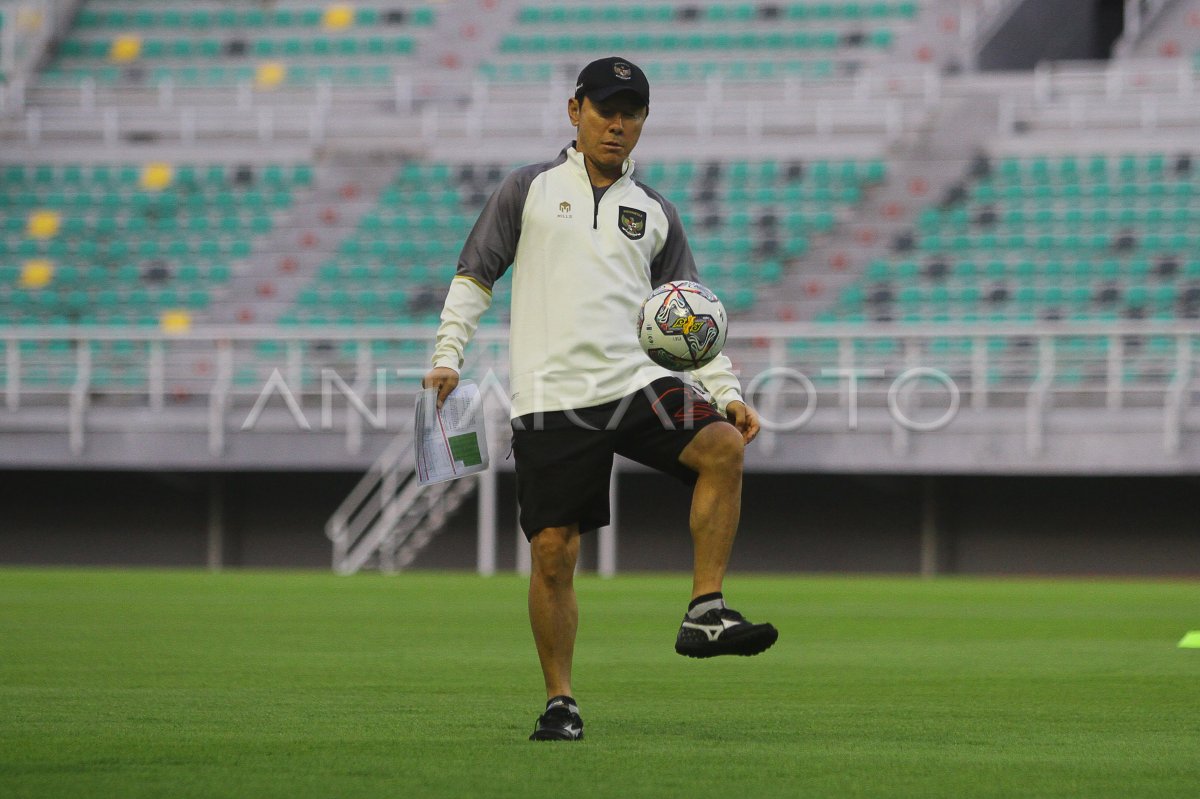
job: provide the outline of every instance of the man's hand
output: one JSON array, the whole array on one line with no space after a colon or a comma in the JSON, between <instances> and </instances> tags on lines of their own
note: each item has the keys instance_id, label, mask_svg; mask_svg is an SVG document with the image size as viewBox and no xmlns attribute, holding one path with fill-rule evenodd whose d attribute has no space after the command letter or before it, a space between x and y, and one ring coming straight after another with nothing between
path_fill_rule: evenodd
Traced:
<instances>
[{"instance_id":1,"label":"man's hand","mask_svg":"<svg viewBox=\"0 0 1200 799\"><path fill-rule=\"evenodd\" d=\"M437 407L441 409L446 398L459 383L459 373L448 367L435 367L422 379L422 388L438 388Z\"/></svg>"},{"instance_id":2,"label":"man's hand","mask_svg":"<svg viewBox=\"0 0 1200 799\"><path fill-rule=\"evenodd\" d=\"M726 417L742 434L746 444L750 443L758 434L760 427L758 414L750 407L742 401L735 400L729 403L726 408Z\"/></svg>"}]
</instances>

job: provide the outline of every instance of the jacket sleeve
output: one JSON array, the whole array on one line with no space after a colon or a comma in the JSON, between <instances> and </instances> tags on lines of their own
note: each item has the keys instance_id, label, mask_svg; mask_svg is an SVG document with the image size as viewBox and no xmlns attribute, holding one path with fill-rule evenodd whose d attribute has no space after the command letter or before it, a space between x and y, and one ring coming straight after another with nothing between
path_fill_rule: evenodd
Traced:
<instances>
[{"instance_id":1,"label":"jacket sleeve","mask_svg":"<svg viewBox=\"0 0 1200 799\"><path fill-rule=\"evenodd\" d=\"M724 414L728 405L735 401L744 401L741 391L739 380L733 371L732 363L728 357L722 354L705 366L691 372L692 376L699 382L712 398L714 403L719 411Z\"/></svg>"},{"instance_id":2,"label":"jacket sleeve","mask_svg":"<svg viewBox=\"0 0 1200 799\"><path fill-rule=\"evenodd\" d=\"M662 249L651 262L651 287L657 287L667 282L683 280L701 283L697 266L677 210L674 205L664 199L658 198L668 218L668 233ZM733 374L732 363L726 355L719 355L705 366L690 373L711 397L718 410L723 414L731 401L743 401L738 378Z\"/></svg>"},{"instance_id":3,"label":"jacket sleeve","mask_svg":"<svg viewBox=\"0 0 1200 799\"><path fill-rule=\"evenodd\" d=\"M520 234L523 209L529 187L538 170L527 167L511 173L489 199L467 238L459 258L456 273L448 290L436 336L432 366L443 366L459 371L463 366L465 349L477 329L482 314L490 307L493 286L513 262Z\"/></svg>"},{"instance_id":4,"label":"jacket sleeve","mask_svg":"<svg viewBox=\"0 0 1200 799\"><path fill-rule=\"evenodd\" d=\"M491 303L491 291L486 289L469 277L457 275L451 282L440 317L440 321L435 340L435 349L432 361L433 367L447 367L460 372L464 361L464 349L476 331L480 319Z\"/></svg>"}]
</instances>

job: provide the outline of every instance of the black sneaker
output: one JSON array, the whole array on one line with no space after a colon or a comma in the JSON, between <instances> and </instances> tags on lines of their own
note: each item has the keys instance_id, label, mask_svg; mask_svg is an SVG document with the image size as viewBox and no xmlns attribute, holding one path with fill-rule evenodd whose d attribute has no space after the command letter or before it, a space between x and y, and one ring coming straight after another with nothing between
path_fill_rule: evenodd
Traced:
<instances>
[{"instance_id":1,"label":"black sneaker","mask_svg":"<svg viewBox=\"0 0 1200 799\"><path fill-rule=\"evenodd\" d=\"M549 701L546 710L538 719L529 740L546 741L559 740L570 741L583 739L583 724L578 707L570 697L556 697Z\"/></svg>"},{"instance_id":2,"label":"black sneaker","mask_svg":"<svg viewBox=\"0 0 1200 799\"><path fill-rule=\"evenodd\" d=\"M678 633L675 648L677 653L694 658L704 658L722 655L733 655L750 656L759 654L773 645L779 636L775 627L769 623L753 624L736 611L728 608L715 608L694 619L685 616Z\"/></svg>"}]
</instances>

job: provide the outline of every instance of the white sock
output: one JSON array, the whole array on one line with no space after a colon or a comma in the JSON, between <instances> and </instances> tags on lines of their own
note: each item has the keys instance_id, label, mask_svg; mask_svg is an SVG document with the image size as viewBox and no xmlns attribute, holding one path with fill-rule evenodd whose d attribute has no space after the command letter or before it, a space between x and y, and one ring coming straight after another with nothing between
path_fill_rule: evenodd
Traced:
<instances>
[{"instance_id":1,"label":"white sock","mask_svg":"<svg viewBox=\"0 0 1200 799\"><path fill-rule=\"evenodd\" d=\"M687 612L687 616L692 619L696 619L702 616L710 610L726 608L723 596L718 595L717 597L711 599L707 599L689 607Z\"/></svg>"}]
</instances>

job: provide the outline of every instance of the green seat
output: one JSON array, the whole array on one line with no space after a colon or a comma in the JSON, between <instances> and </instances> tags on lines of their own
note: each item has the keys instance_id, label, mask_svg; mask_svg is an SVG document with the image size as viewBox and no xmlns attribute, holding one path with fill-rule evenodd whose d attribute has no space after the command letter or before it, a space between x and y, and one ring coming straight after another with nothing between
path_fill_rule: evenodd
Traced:
<instances>
[{"instance_id":1,"label":"green seat","mask_svg":"<svg viewBox=\"0 0 1200 799\"><path fill-rule=\"evenodd\" d=\"M1176 285L1172 284L1163 284L1156 287L1152 293L1152 303L1160 308L1170 308L1174 306L1178 300L1178 290Z\"/></svg>"},{"instance_id":2,"label":"green seat","mask_svg":"<svg viewBox=\"0 0 1200 799\"><path fill-rule=\"evenodd\" d=\"M161 58L167 54L168 49L167 42L161 39L147 39L143 41L140 56L146 58Z\"/></svg>"},{"instance_id":3,"label":"green seat","mask_svg":"<svg viewBox=\"0 0 1200 799\"><path fill-rule=\"evenodd\" d=\"M75 19L75 25L81 28L92 28L104 26L106 22L105 15L90 8L85 7L78 12Z\"/></svg>"},{"instance_id":4,"label":"green seat","mask_svg":"<svg viewBox=\"0 0 1200 799\"><path fill-rule=\"evenodd\" d=\"M869 37L869 42L872 47L883 49L887 49L891 47L894 41L894 35L892 31L887 29L881 29L871 33Z\"/></svg>"}]
</instances>

